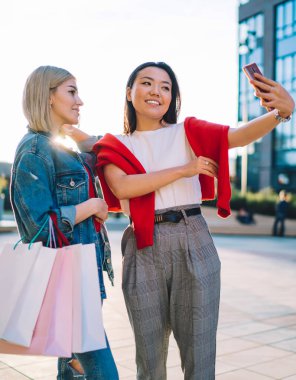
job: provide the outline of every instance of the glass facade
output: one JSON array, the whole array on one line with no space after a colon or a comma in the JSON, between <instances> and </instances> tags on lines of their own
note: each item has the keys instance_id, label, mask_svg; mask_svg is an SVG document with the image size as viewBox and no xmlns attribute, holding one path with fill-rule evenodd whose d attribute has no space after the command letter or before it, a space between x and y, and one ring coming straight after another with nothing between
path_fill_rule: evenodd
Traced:
<instances>
[{"instance_id":1,"label":"glass facade","mask_svg":"<svg viewBox=\"0 0 296 380\"><path fill-rule=\"evenodd\" d=\"M276 36L275 47L275 79L283 85L292 95L296 101L296 0L290 0L282 3L276 7L276 21L275 32ZM289 172L293 169L296 170L296 117L295 113L292 119L289 123L284 123L278 126L275 131L274 160L275 169L281 169L285 175L285 169ZM286 174L289 178L289 173Z\"/></svg>"},{"instance_id":2,"label":"glass facade","mask_svg":"<svg viewBox=\"0 0 296 380\"><path fill-rule=\"evenodd\" d=\"M256 62L262 72L264 72L263 68L264 64L263 59L264 55L263 46L264 24L264 19L263 14L259 13L245 20L239 24L239 81L238 114L238 123L245 122L261 115L263 112L258 98L254 96L254 88L250 85L248 80L242 69L243 66L249 63ZM258 188L260 172L258 166L258 162L260 158L260 150L259 148L260 142L257 142L248 146L246 152L241 154L247 155L247 168L243 169L241 159L237 168L237 175L242 179L242 175L247 178L247 185L248 189L256 191Z\"/></svg>"},{"instance_id":3,"label":"glass facade","mask_svg":"<svg viewBox=\"0 0 296 380\"><path fill-rule=\"evenodd\" d=\"M263 71L263 41L264 19L262 13L241 22L239 26L239 96L238 119L240 121L246 121L258 116L262 113L261 107L260 109L258 98L254 97L254 88L249 84L248 80L242 70L242 67L246 64L253 62L257 63L261 71Z\"/></svg>"},{"instance_id":4,"label":"glass facade","mask_svg":"<svg viewBox=\"0 0 296 380\"><path fill-rule=\"evenodd\" d=\"M258 116L266 111L260 105L258 100L253 94L254 90L250 85L242 70L242 66L249 63L256 62L262 71L281 84L289 91L296 101L296 0L252 0L248 1L240 1L239 12L239 77L238 122L244 122ZM278 125L272 133L251 145L243 156L245 164L240 169L239 158L237 177L241 174L241 178L245 178L247 173L247 187L256 191L266 187L270 187L277 191L284 189L295 192L296 188L296 110L291 121Z\"/></svg>"}]
</instances>

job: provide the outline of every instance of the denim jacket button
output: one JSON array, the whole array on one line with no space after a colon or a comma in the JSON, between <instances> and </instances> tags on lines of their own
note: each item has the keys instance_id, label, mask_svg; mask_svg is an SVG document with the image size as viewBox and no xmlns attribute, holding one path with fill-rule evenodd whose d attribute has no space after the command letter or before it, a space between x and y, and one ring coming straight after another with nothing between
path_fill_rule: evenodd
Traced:
<instances>
[{"instance_id":1,"label":"denim jacket button","mask_svg":"<svg viewBox=\"0 0 296 380\"><path fill-rule=\"evenodd\" d=\"M76 186L75 185L75 181L72 179L71 178L70 185L72 187Z\"/></svg>"},{"instance_id":2,"label":"denim jacket button","mask_svg":"<svg viewBox=\"0 0 296 380\"><path fill-rule=\"evenodd\" d=\"M111 263L111 259L109 258L107 258L106 261L109 265Z\"/></svg>"}]
</instances>

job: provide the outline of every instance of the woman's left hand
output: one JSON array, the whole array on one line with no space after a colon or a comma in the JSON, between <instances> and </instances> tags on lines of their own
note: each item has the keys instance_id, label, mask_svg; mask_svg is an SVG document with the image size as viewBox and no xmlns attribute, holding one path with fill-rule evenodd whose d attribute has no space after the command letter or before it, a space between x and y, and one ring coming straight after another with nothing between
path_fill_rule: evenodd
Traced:
<instances>
[{"instance_id":1,"label":"woman's left hand","mask_svg":"<svg viewBox=\"0 0 296 380\"><path fill-rule=\"evenodd\" d=\"M63 124L60 128L59 133L60 131L60 134L64 136L68 136L70 137L72 136L74 131L75 131L75 127L73 125L67 124Z\"/></svg>"},{"instance_id":2,"label":"woman's left hand","mask_svg":"<svg viewBox=\"0 0 296 380\"><path fill-rule=\"evenodd\" d=\"M279 83L265 77L259 74L255 73L256 80L250 80L250 83L254 86L255 90L255 96L259 97L261 100L260 104L269 111L273 109L277 109L281 117L286 117L290 116L293 112L295 107L295 103L292 97Z\"/></svg>"},{"instance_id":3,"label":"woman's left hand","mask_svg":"<svg viewBox=\"0 0 296 380\"><path fill-rule=\"evenodd\" d=\"M74 140L77 144L78 143L86 140L91 136L77 127L69 124L64 124L60 127L60 131L59 131L62 136L68 136Z\"/></svg>"}]
</instances>

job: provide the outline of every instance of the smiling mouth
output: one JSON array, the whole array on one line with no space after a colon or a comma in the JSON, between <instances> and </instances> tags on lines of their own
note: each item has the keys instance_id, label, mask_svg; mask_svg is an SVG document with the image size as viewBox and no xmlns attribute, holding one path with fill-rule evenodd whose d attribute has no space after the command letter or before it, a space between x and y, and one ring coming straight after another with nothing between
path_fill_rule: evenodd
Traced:
<instances>
[{"instance_id":1,"label":"smiling mouth","mask_svg":"<svg viewBox=\"0 0 296 380\"><path fill-rule=\"evenodd\" d=\"M158 101L154 100L146 100L146 102L147 104L160 105L160 103Z\"/></svg>"}]
</instances>

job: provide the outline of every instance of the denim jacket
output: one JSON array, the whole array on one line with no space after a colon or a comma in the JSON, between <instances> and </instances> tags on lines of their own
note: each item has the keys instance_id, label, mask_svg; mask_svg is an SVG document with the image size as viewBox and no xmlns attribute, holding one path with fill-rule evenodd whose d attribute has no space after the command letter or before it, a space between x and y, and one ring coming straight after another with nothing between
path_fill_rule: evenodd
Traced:
<instances>
[{"instance_id":1,"label":"denim jacket","mask_svg":"<svg viewBox=\"0 0 296 380\"><path fill-rule=\"evenodd\" d=\"M107 271L109 278L113 284L113 273L110 247L105 227L103 224L100 232L96 232L92 217L74 225L76 213L75 205L85 201L89 198L88 174L84 166L86 164L92 173L96 157L90 153L77 153L54 142L50 134L37 132L30 130L21 140L17 148L12 169L11 182L11 201L20 236L22 237L24 243L29 243L39 231L38 240L46 244L49 232L49 225L40 230L50 212L54 212L57 216L58 227L66 237L71 244L83 243L82 244L95 243L102 298L106 298L102 269ZM92 180L95 185L93 173Z\"/></svg>"}]
</instances>

